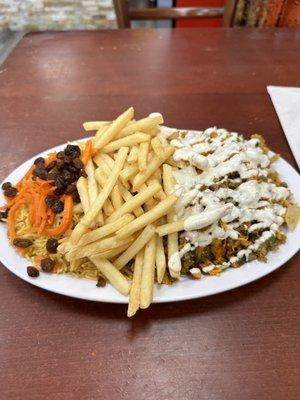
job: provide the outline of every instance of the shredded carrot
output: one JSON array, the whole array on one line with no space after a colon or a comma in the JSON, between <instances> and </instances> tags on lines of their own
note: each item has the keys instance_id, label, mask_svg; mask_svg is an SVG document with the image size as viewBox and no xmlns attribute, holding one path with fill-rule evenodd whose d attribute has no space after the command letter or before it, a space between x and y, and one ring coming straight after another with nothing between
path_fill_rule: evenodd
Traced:
<instances>
[{"instance_id":1,"label":"shredded carrot","mask_svg":"<svg viewBox=\"0 0 300 400\"><path fill-rule=\"evenodd\" d=\"M44 257L42 256L35 256L34 259L35 263L38 264L39 264Z\"/></svg>"},{"instance_id":2,"label":"shredded carrot","mask_svg":"<svg viewBox=\"0 0 300 400\"><path fill-rule=\"evenodd\" d=\"M64 202L64 209L61 222L58 227L52 227L55 219L55 215L52 210L47 207L45 201L46 196L53 193L54 188L49 182L40 179L32 180L33 165L19 182L15 185L18 190L17 195L12 199L7 198L5 206L0 208L9 208L7 221L8 229L8 235L11 242L16 238L16 234L15 221L22 205L26 205L29 211L28 218L32 231L42 234L56 236L64 233L69 227L72 221L73 213L73 201L71 196L64 196L60 199ZM86 149L83 153L84 159L88 160L92 150L92 143L86 145ZM56 159L56 153L50 153L45 161L46 166L50 162ZM18 249L19 252L23 254L28 250L25 249Z\"/></svg>"},{"instance_id":3,"label":"shredded carrot","mask_svg":"<svg viewBox=\"0 0 300 400\"><path fill-rule=\"evenodd\" d=\"M49 153L47 158L45 160L45 164L46 166L52 161L56 160L56 153Z\"/></svg>"},{"instance_id":4,"label":"shredded carrot","mask_svg":"<svg viewBox=\"0 0 300 400\"><path fill-rule=\"evenodd\" d=\"M92 140L88 140L86 143L85 147L82 153L80 158L83 164L86 165L88 161L91 157L93 152L93 145Z\"/></svg>"},{"instance_id":5,"label":"shredded carrot","mask_svg":"<svg viewBox=\"0 0 300 400\"><path fill-rule=\"evenodd\" d=\"M64 201L64 209L63 213L62 220L59 226L52 228L48 228L44 229L43 233L50 236L57 236L63 234L69 227L72 221L73 211L73 201L72 197L68 195L69 196L65 196Z\"/></svg>"}]
</instances>

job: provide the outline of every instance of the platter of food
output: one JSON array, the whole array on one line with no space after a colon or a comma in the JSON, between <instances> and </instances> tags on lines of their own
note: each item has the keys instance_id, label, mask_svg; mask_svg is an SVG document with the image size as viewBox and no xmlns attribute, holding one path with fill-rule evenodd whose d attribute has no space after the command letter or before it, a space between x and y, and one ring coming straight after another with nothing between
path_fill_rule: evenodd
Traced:
<instances>
[{"instance_id":1,"label":"platter of food","mask_svg":"<svg viewBox=\"0 0 300 400\"><path fill-rule=\"evenodd\" d=\"M84 123L83 127L90 137L67 143L45 151L22 164L6 178L2 184L0 220L1 262L15 275L37 286L54 292L87 300L128 304L128 316L134 315L139 308L146 308L153 302L168 302L202 297L233 289L263 277L281 266L299 250L299 221L300 176L285 160L270 151L261 135L253 135L247 139L237 133L213 127L202 131L166 128L161 113L154 113L142 119L134 120L134 109L131 107L113 121L92 121Z\"/></svg>"}]
</instances>

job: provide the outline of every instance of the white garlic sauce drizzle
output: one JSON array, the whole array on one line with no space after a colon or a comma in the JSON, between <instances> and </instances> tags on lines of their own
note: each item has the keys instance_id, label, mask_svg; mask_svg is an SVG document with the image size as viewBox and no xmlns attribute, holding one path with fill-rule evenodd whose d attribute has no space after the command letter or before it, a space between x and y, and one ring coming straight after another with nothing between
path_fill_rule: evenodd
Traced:
<instances>
[{"instance_id":1,"label":"white garlic sauce drizzle","mask_svg":"<svg viewBox=\"0 0 300 400\"><path fill-rule=\"evenodd\" d=\"M202 271L207 272L216 267L224 269L244 257L248 260L249 255L258 249L266 240L270 239L284 222L285 207L275 202L291 198L291 191L283 186L277 186L269 180L265 182L259 182L253 177L267 177L270 166L270 159L258 146L259 140L255 138L247 140L236 133L229 132L225 129L209 128L202 132L189 131L170 141L170 144L176 148L173 157L175 161L187 161L189 165L174 172L176 183L174 187L174 193L178 198L175 209L178 219L189 220L193 217L209 211L213 212L226 204L231 204L229 211L215 221L206 229L184 231L183 235L187 242L191 244L191 249L201 246L207 246L216 238L223 240L227 238L238 239L239 233L236 229L245 222L251 223L248 229L249 234L259 229L265 229L257 240L246 249L240 251L226 263L204 267ZM224 188L214 190L208 189L211 185L225 181L229 174L237 174L231 181L240 184L236 189ZM218 223L220 219L226 224L226 228L221 228ZM162 136L166 137L171 133L168 128Z\"/></svg>"}]
</instances>

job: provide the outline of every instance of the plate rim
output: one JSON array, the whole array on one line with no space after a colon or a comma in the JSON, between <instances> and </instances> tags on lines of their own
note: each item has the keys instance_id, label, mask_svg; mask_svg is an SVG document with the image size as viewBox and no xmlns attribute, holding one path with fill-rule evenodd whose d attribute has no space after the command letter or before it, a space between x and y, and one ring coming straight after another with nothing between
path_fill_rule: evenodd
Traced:
<instances>
[{"instance_id":1,"label":"plate rim","mask_svg":"<svg viewBox=\"0 0 300 400\"><path fill-rule=\"evenodd\" d=\"M210 293L202 294L200 290L198 294L193 293L166 295L162 298L157 298L154 293L153 303L168 303L203 298L229 291L245 286L260 279L282 267L297 254L300 248L300 242L296 247L278 262L273 263L271 269L267 267L269 262L263 263L255 260L244 264L241 268L254 263L258 263L264 266L255 276L245 281L238 281L235 283L226 283L222 286L216 289L212 289ZM92 301L114 304L128 304L128 297L120 297L119 293L110 285L111 288L119 295L113 299L104 295L99 290L99 298L92 297L88 298L85 294L71 293L60 288L58 289L48 287L46 282L42 282L31 278L23 273L21 265L20 271L16 269L4 258L2 250L0 253L0 261L4 267L16 276L26 282L41 289L61 295L76 298L81 300ZM5 177L1 184L10 179L21 170L34 161L37 157L45 155L50 152L59 150L67 144L72 143L83 142L93 137L89 136L80 139L68 141L44 150L25 161L14 169L12 172ZM284 167L290 169L300 180L300 175L294 167L287 162L284 158L280 157L278 161L282 162ZM63 277L69 279L79 279L66 274L54 275L54 278ZM16 253L21 263L27 260ZM184 280L190 279L187 277L182 277L178 284ZM88 281L93 282L95 281L84 278L79 278ZM201 132L201 131L189 129L190 131ZM215 277L206 277L212 279ZM270 154L274 154L271 150ZM225 270L222 274L226 274ZM291 231L288 235L292 234ZM281 247L285 245L284 243Z\"/></svg>"}]
</instances>

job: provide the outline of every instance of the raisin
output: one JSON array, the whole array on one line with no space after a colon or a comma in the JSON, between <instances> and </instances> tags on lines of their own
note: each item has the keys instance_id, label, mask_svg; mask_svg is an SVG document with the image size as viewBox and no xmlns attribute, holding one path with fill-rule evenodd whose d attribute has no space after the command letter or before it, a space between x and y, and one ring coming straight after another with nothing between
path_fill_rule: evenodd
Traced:
<instances>
[{"instance_id":1,"label":"raisin","mask_svg":"<svg viewBox=\"0 0 300 400\"><path fill-rule=\"evenodd\" d=\"M36 267L30 266L27 267L27 272L28 276L33 277L34 277L34 278L39 276L39 271Z\"/></svg>"},{"instance_id":2,"label":"raisin","mask_svg":"<svg viewBox=\"0 0 300 400\"><path fill-rule=\"evenodd\" d=\"M57 176L57 172L55 173L52 171L48 173L48 180L51 181L55 181L55 180Z\"/></svg>"},{"instance_id":3,"label":"raisin","mask_svg":"<svg viewBox=\"0 0 300 400\"><path fill-rule=\"evenodd\" d=\"M56 199L50 207L52 211L56 214L61 213L63 211L64 207L64 203L61 201L57 199Z\"/></svg>"},{"instance_id":4,"label":"raisin","mask_svg":"<svg viewBox=\"0 0 300 400\"><path fill-rule=\"evenodd\" d=\"M66 182L63 177L59 175L59 176L56 177L55 182L55 186L58 188L65 188L67 186L66 183Z\"/></svg>"},{"instance_id":5,"label":"raisin","mask_svg":"<svg viewBox=\"0 0 300 400\"><path fill-rule=\"evenodd\" d=\"M72 194L72 198L75 204L76 203L80 203L80 197L78 192L76 188L76 192L75 190Z\"/></svg>"},{"instance_id":6,"label":"raisin","mask_svg":"<svg viewBox=\"0 0 300 400\"><path fill-rule=\"evenodd\" d=\"M71 183L74 179L74 175L70 172L67 170L63 170L61 174L61 176L64 180L66 182Z\"/></svg>"},{"instance_id":7,"label":"raisin","mask_svg":"<svg viewBox=\"0 0 300 400\"><path fill-rule=\"evenodd\" d=\"M77 190L76 185L73 183L69 185L68 186L65 191L65 194L71 194Z\"/></svg>"},{"instance_id":8,"label":"raisin","mask_svg":"<svg viewBox=\"0 0 300 400\"><path fill-rule=\"evenodd\" d=\"M36 176L42 180L47 180L48 178L48 173L45 168L46 167L42 166L38 165L33 172L35 176Z\"/></svg>"},{"instance_id":9,"label":"raisin","mask_svg":"<svg viewBox=\"0 0 300 400\"><path fill-rule=\"evenodd\" d=\"M63 171L61 170L65 169L66 165L63 160L58 160L57 165L56 164L57 171Z\"/></svg>"},{"instance_id":10,"label":"raisin","mask_svg":"<svg viewBox=\"0 0 300 400\"><path fill-rule=\"evenodd\" d=\"M40 264L41 268L44 272L52 272L54 268L55 264L55 262L50 258L44 258L46 259L42 259Z\"/></svg>"},{"instance_id":11,"label":"raisin","mask_svg":"<svg viewBox=\"0 0 300 400\"><path fill-rule=\"evenodd\" d=\"M63 187L61 188L57 188L54 190L54 194L57 196L60 196L65 193L65 188Z\"/></svg>"},{"instance_id":12,"label":"raisin","mask_svg":"<svg viewBox=\"0 0 300 400\"><path fill-rule=\"evenodd\" d=\"M75 175L77 175L78 171L78 169L72 165L67 165L67 170Z\"/></svg>"},{"instance_id":13,"label":"raisin","mask_svg":"<svg viewBox=\"0 0 300 400\"><path fill-rule=\"evenodd\" d=\"M34 243L31 241L32 240L26 239L17 238L13 240L13 245L17 247L24 248L26 248L32 245Z\"/></svg>"},{"instance_id":14,"label":"raisin","mask_svg":"<svg viewBox=\"0 0 300 400\"><path fill-rule=\"evenodd\" d=\"M82 162L79 158L76 158L72 160L72 164L75 168L79 170L83 168L83 166L84 166Z\"/></svg>"},{"instance_id":15,"label":"raisin","mask_svg":"<svg viewBox=\"0 0 300 400\"><path fill-rule=\"evenodd\" d=\"M11 187L12 187L12 184L9 182L4 182L1 187L3 189L1 190L6 190Z\"/></svg>"},{"instance_id":16,"label":"raisin","mask_svg":"<svg viewBox=\"0 0 300 400\"><path fill-rule=\"evenodd\" d=\"M54 254L57 252L58 242L58 240L54 238L49 238L46 243L46 248L49 253Z\"/></svg>"},{"instance_id":17,"label":"raisin","mask_svg":"<svg viewBox=\"0 0 300 400\"><path fill-rule=\"evenodd\" d=\"M70 165L72 162L72 158L66 155L65 155L63 160L66 166Z\"/></svg>"},{"instance_id":18,"label":"raisin","mask_svg":"<svg viewBox=\"0 0 300 400\"><path fill-rule=\"evenodd\" d=\"M47 195L45 199L45 202L48 207L51 207L57 199L57 197L53 195Z\"/></svg>"},{"instance_id":19,"label":"raisin","mask_svg":"<svg viewBox=\"0 0 300 400\"><path fill-rule=\"evenodd\" d=\"M16 196L18 192L17 189L11 186L12 187L7 188L4 192L4 195L7 197L12 198Z\"/></svg>"},{"instance_id":20,"label":"raisin","mask_svg":"<svg viewBox=\"0 0 300 400\"><path fill-rule=\"evenodd\" d=\"M65 155L64 151L61 151L56 154L57 159L61 159L60 160L64 159Z\"/></svg>"},{"instance_id":21,"label":"raisin","mask_svg":"<svg viewBox=\"0 0 300 400\"><path fill-rule=\"evenodd\" d=\"M42 157L38 157L38 158L34 160L34 164L37 165L44 165L45 163L45 159Z\"/></svg>"},{"instance_id":22,"label":"raisin","mask_svg":"<svg viewBox=\"0 0 300 400\"><path fill-rule=\"evenodd\" d=\"M106 285L106 281L104 277L100 275L99 277L98 275L98 279L96 285L98 287L105 287Z\"/></svg>"},{"instance_id":23,"label":"raisin","mask_svg":"<svg viewBox=\"0 0 300 400\"><path fill-rule=\"evenodd\" d=\"M58 161L54 160L52 161L46 166L46 170L49 171L53 169L57 164L57 162Z\"/></svg>"},{"instance_id":24,"label":"raisin","mask_svg":"<svg viewBox=\"0 0 300 400\"><path fill-rule=\"evenodd\" d=\"M65 148L64 152L66 156L68 156L73 159L76 158L78 158L80 155L80 150L79 146L75 145L70 145L70 144Z\"/></svg>"}]
</instances>

